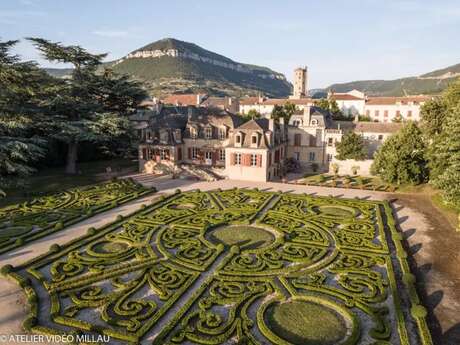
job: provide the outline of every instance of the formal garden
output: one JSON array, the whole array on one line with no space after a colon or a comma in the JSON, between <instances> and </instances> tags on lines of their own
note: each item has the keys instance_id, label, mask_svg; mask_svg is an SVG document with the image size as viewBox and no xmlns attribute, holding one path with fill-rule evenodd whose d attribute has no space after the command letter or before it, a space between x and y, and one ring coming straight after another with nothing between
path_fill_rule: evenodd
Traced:
<instances>
[{"instance_id":1,"label":"formal garden","mask_svg":"<svg viewBox=\"0 0 460 345\"><path fill-rule=\"evenodd\" d=\"M425 318L426 312L415 291L415 277L410 272L402 242L402 235L397 231L389 204L384 202L345 199L244 189L226 190L179 192L162 197L127 216L118 216L116 220L98 229L89 228L87 234L64 245L52 245L47 253L19 266L4 266L1 273L17 282L26 293L30 309L23 328L35 333L109 335L114 343L183 344L366 344L383 345L432 344ZM56 219L52 217L41 221L55 229Z\"/></svg>"},{"instance_id":2,"label":"formal garden","mask_svg":"<svg viewBox=\"0 0 460 345\"><path fill-rule=\"evenodd\" d=\"M62 230L68 226L77 223L98 213L103 212L147 194L152 193L152 189L146 188L130 179L114 180L106 182L68 190L36 198L29 201L0 208L0 253L3 253L48 235Z\"/></svg>"},{"instance_id":3,"label":"formal garden","mask_svg":"<svg viewBox=\"0 0 460 345\"><path fill-rule=\"evenodd\" d=\"M382 179L376 176L345 175L333 174L316 174L303 177L302 183L312 186L330 187L337 188L346 188L367 190L378 191L393 192L397 190L398 186L382 181Z\"/></svg>"}]
</instances>

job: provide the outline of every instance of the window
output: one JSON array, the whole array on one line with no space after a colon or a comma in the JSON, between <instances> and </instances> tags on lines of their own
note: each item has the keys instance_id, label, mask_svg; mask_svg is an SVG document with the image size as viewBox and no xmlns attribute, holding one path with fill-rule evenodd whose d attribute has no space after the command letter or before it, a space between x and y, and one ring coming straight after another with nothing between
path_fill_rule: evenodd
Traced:
<instances>
[{"instance_id":1,"label":"window","mask_svg":"<svg viewBox=\"0 0 460 345\"><path fill-rule=\"evenodd\" d=\"M410 118L412 117L412 112L410 109L407 114L407 117Z\"/></svg>"},{"instance_id":2,"label":"window","mask_svg":"<svg viewBox=\"0 0 460 345\"><path fill-rule=\"evenodd\" d=\"M384 113L384 117L388 117L388 110L385 110Z\"/></svg>"},{"instance_id":3,"label":"window","mask_svg":"<svg viewBox=\"0 0 460 345\"><path fill-rule=\"evenodd\" d=\"M400 110L397 110L396 113L396 117L400 117L401 115L401 114Z\"/></svg>"},{"instance_id":4,"label":"window","mask_svg":"<svg viewBox=\"0 0 460 345\"><path fill-rule=\"evenodd\" d=\"M294 159L298 161L300 160L300 152L294 152Z\"/></svg>"},{"instance_id":5,"label":"window","mask_svg":"<svg viewBox=\"0 0 460 345\"><path fill-rule=\"evenodd\" d=\"M193 139L197 138L197 129L193 127L191 128L190 129L190 137Z\"/></svg>"},{"instance_id":6,"label":"window","mask_svg":"<svg viewBox=\"0 0 460 345\"><path fill-rule=\"evenodd\" d=\"M206 127L205 130L205 135L206 139L211 139L212 137L212 128L210 127Z\"/></svg>"},{"instance_id":7,"label":"window","mask_svg":"<svg viewBox=\"0 0 460 345\"><path fill-rule=\"evenodd\" d=\"M366 116L369 117L370 117L370 110L366 110Z\"/></svg>"},{"instance_id":8,"label":"window","mask_svg":"<svg viewBox=\"0 0 460 345\"><path fill-rule=\"evenodd\" d=\"M309 161L315 161L315 152L310 152L309 155Z\"/></svg>"},{"instance_id":9,"label":"window","mask_svg":"<svg viewBox=\"0 0 460 345\"><path fill-rule=\"evenodd\" d=\"M251 166L257 166L257 155L255 154L251 154Z\"/></svg>"},{"instance_id":10,"label":"window","mask_svg":"<svg viewBox=\"0 0 460 345\"><path fill-rule=\"evenodd\" d=\"M241 155L240 153L236 153L235 156L235 165L241 165Z\"/></svg>"},{"instance_id":11,"label":"window","mask_svg":"<svg viewBox=\"0 0 460 345\"><path fill-rule=\"evenodd\" d=\"M298 127L301 125L301 121L299 120L294 120L293 122L293 126Z\"/></svg>"},{"instance_id":12,"label":"window","mask_svg":"<svg viewBox=\"0 0 460 345\"><path fill-rule=\"evenodd\" d=\"M219 158L221 161L225 161L225 150L223 149L222 148L219 152Z\"/></svg>"},{"instance_id":13,"label":"window","mask_svg":"<svg viewBox=\"0 0 460 345\"><path fill-rule=\"evenodd\" d=\"M383 135L378 135L378 140L383 140Z\"/></svg>"},{"instance_id":14,"label":"window","mask_svg":"<svg viewBox=\"0 0 460 345\"><path fill-rule=\"evenodd\" d=\"M331 154L327 154L327 160L328 162L332 161L333 155Z\"/></svg>"},{"instance_id":15,"label":"window","mask_svg":"<svg viewBox=\"0 0 460 345\"><path fill-rule=\"evenodd\" d=\"M191 154L192 152L192 159L197 159L198 155L198 149L196 147L192 147Z\"/></svg>"},{"instance_id":16,"label":"window","mask_svg":"<svg viewBox=\"0 0 460 345\"><path fill-rule=\"evenodd\" d=\"M220 128L219 131L219 139L222 140L226 139L226 129L224 128Z\"/></svg>"},{"instance_id":17,"label":"window","mask_svg":"<svg viewBox=\"0 0 460 345\"><path fill-rule=\"evenodd\" d=\"M376 118L377 117L379 116L379 110L375 110L374 114Z\"/></svg>"},{"instance_id":18,"label":"window","mask_svg":"<svg viewBox=\"0 0 460 345\"><path fill-rule=\"evenodd\" d=\"M328 138L328 146L333 146L333 138Z\"/></svg>"},{"instance_id":19,"label":"window","mask_svg":"<svg viewBox=\"0 0 460 345\"><path fill-rule=\"evenodd\" d=\"M294 146L301 146L301 134L295 134L294 137Z\"/></svg>"},{"instance_id":20,"label":"window","mask_svg":"<svg viewBox=\"0 0 460 345\"><path fill-rule=\"evenodd\" d=\"M237 144L241 144L241 138L242 140L241 135L242 134L238 134L236 137L236 142Z\"/></svg>"},{"instance_id":21,"label":"window","mask_svg":"<svg viewBox=\"0 0 460 345\"><path fill-rule=\"evenodd\" d=\"M212 152L210 151L206 151L205 154L205 159L207 160L211 160L212 158Z\"/></svg>"},{"instance_id":22,"label":"window","mask_svg":"<svg viewBox=\"0 0 460 345\"><path fill-rule=\"evenodd\" d=\"M162 149L160 151L160 158L161 160L165 160L166 159L169 152L168 150Z\"/></svg>"},{"instance_id":23,"label":"window","mask_svg":"<svg viewBox=\"0 0 460 345\"><path fill-rule=\"evenodd\" d=\"M252 135L251 139L251 143L254 145L256 145L258 140L257 135L255 134L253 135Z\"/></svg>"}]
</instances>

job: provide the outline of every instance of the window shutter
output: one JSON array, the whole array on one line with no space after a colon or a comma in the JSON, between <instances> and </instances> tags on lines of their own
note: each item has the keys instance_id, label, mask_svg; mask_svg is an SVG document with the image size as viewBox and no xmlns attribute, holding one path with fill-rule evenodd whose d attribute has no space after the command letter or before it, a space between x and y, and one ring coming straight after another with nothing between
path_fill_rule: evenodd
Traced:
<instances>
[{"instance_id":1,"label":"window shutter","mask_svg":"<svg viewBox=\"0 0 460 345\"><path fill-rule=\"evenodd\" d=\"M142 158L143 160L147 160L147 150L148 149L144 148L142 150Z\"/></svg>"},{"instance_id":2,"label":"window shutter","mask_svg":"<svg viewBox=\"0 0 460 345\"><path fill-rule=\"evenodd\" d=\"M230 156L230 165L233 165L231 166L235 165L236 158L236 154L234 153L233 152Z\"/></svg>"},{"instance_id":3,"label":"window shutter","mask_svg":"<svg viewBox=\"0 0 460 345\"><path fill-rule=\"evenodd\" d=\"M260 167L262 166L262 155L258 154L260 155L257 155L257 166Z\"/></svg>"},{"instance_id":4,"label":"window shutter","mask_svg":"<svg viewBox=\"0 0 460 345\"><path fill-rule=\"evenodd\" d=\"M215 151L213 152L212 153L212 163L214 164L216 162L217 158L217 152Z\"/></svg>"},{"instance_id":5,"label":"window shutter","mask_svg":"<svg viewBox=\"0 0 460 345\"><path fill-rule=\"evenodd\" d=\"M188 158L191 159L192 159L192 150L189 146L188 151Z\"/></svg>"}]
</instances>

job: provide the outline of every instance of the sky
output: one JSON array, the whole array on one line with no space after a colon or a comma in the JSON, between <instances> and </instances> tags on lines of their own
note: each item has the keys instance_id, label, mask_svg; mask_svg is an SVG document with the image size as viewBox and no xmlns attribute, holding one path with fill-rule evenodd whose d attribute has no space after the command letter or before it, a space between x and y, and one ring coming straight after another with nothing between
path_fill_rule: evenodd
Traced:
<instances>
[{"instance_id":1,"label":"sky","mask_svg":"<svg viewBox=\"0 0 460 345\"><path fill-rule=\"evenodd\" d=\"M291 81L294 68L305 65L309 68L309 88L325 87L333 83L367 79L391 79L422 74L437 69L460 63L460 1L456 0L350 0L344 1L244 0L215 1L98 0L1 0L0 5L0 40L21 39L15 50L24 60L35 60L45 67L53 66L42 59L33 47L25 41L25 37L40 37L66 44L79 45L94 53L108 52L108 60L117 59L142 46L166 37L171 37L194 43L239 62L261 65L282 73Z\"/></svg>"}]
</instances>

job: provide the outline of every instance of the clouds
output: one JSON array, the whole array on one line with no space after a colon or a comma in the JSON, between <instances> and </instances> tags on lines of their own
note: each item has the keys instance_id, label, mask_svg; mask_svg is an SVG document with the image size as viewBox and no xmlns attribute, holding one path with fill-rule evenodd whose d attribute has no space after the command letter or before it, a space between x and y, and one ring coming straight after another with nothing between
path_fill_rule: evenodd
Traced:
<instances>
[{"instance_id":1,"label":"clouds","mask_svg":"<svg viewBox=\"0 0 460 345\"><path fill-rule=\"evenodd\" d=\"M130 34L126 31L120 30L95 30L91 33L97 36L108 38L117 38L126 37Z\"/></svg>"}]
</instances>

